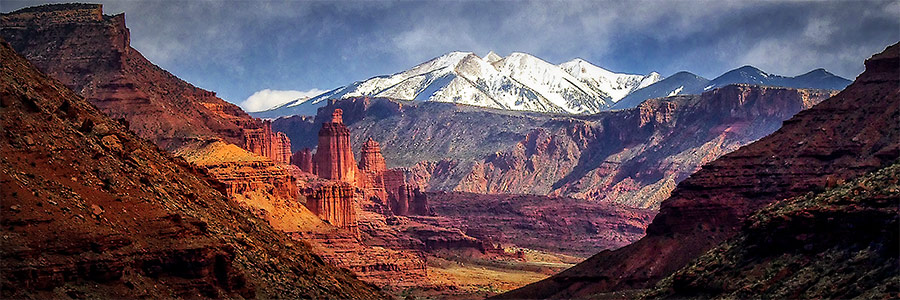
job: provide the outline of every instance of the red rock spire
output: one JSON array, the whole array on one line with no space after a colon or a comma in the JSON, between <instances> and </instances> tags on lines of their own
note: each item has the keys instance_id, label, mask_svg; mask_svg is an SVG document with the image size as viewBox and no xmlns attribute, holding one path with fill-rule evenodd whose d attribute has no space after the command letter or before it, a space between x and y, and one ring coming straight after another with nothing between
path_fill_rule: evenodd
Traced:
<instances>
[{"instance_id":1,"label":"red rock spire","mask_svg":"<svg viewBox=\"0 0 900 300\"><path fill-rule=\"evenodd\" d=\"M384 158L381 152L380 145L370 137L363 145L361 151L361 156L358 167L361 171L366 173L377 174L386 170L386 166Z\"/></svg>"},{"instance_id":2,"label":"red rock spire","mask_svg":"<svg viewBox=\"0 0 900 300\"><path fill-rule=\"evenodd\" d=\"M326 179L343 181L355 185L358 171L351 147L350 140L350 131L342 122L342 109L335 109L331 122L324 123L319 133L319 139L318 148L314 156L313 161L315 174Z\"/></svg>"},{"instance_id":3,"label":"red rock spire","mask_svg":"<svg viewBox=\"0 0 900 300\"><path fill-rule=\"evenodd\" d=\"M332 123L339 124L343 124L342 119L342 110L340 109L335 109L332 115Z\"/></svg>"}]
</instances>

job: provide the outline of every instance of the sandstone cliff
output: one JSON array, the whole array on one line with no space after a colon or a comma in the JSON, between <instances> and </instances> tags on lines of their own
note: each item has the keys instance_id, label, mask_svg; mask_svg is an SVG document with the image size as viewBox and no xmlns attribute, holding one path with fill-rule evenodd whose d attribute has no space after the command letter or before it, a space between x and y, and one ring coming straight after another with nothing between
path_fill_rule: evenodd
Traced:
<instances>
[{"instance_id":1,"label":"sandstone cliff","mask_svg":"<svg viewBox=\"0 0 900 300\"><path fill-rule=\"evenodd\" d=\"M260 129L244 129L243 148L249 151L268 158L272 161L282 164L287 164L291 162L291 156L292 156L290 139L282 132L273 132L271 129L271 121L264 120Z\"/></svg>"},{"instance_id":2,"label":"sandstone cliff","mask_svg":"<svg viewBox=\"0 0 900 300\"><path fill-rule=\"evenodd\" d=\"M354 187L345 183L337 183L308 189L304 193L307 198L306 206L310 211L321 219L334 226L345 229L354 236L358 236L358 228L356 213L357 208L356 197L356 192Z\"/></svg>"},{"instance_id":3,"label":"sandstone cliff","mask_svg":"<svg viewBox=\"0 0 900 300\"><path fill-rule=\"evenodd\" d=\"M312 174L313 170L312 161L312 153L310 148L305 148L299 151L298 151L291 156L291 163L297 167L304 172Z\"/></svg>"},{"instance_id":4,"label":"sandstone cliff","mask_svg":"<svg viewBox=\"0 0 900 300\"><path fill-rule=\"evenodd\" d=\"M280 162L288 162L285 150L290 148L287 138L276 134L273 139L257 133L267 129L261 120L252 118L238 107L219 98L212 92L195 87L153 64L130 46L130 34L123 14L108 16L102 14L102 4L52 4L22 9L2 15L0 35L10 43L15 50L27 58L43 72L58 80L93 104L113 119L127 120L129 129L167 150L173 150L187 142L217 138L239 146L245 145L245 131L256 132L257 143L263 140L272 141L273 145L259 145L253 152Z\"/></svg>"},{"instance_id":5,"label":"sandstone cliff","mask_svg":"<svg viewBox=\"0 0 900 300\"><path fill-rule=\"evenodd\" d=\"M580 117L564 117L491 110L440 103L412 103L364 98L342 100L322 109L314 122L304 118L287 118L276 120L272 127L284 132L295 141L308 140L306 126L314 126L326 118L333 108L344 109L344 121L353 133L353 145L362 145L364 136L376 137L386 149L383 154L388 165L407 168L417 184L430 191L459 191L481 193L547 194L619 203L639 207L655 207L667 197L676 184L698 169L701 165L775 131L783 120L831 95L829 91L750 86L729 86L696 96L679 96L648 101L634 109Z\"/></svg>"},{"instance_id":6,"label":"sandstone cliff","mask_svg":"<svg viewBox=\"0 0 900 300\"><path fill-rule=\"evenodd\" d=\"M900 71L900 45L896 44L866 61L866 71L842 92L786 121L783 127L771 135L711 162L680 184L661 206L660 212L647 229L647 237L619 250L602 252L574 267L550 278L503 295L509 298L577 297L602 292L650 286L736 233L746 216L770 203L824 189L828 184L852 178L888 165L900 157Z\"/></svg>"},{"instance_id":7,"label":"sandstone cliff","mask_svg":"<svg viewBox=\"0 0 900 300\"><path fill-rule=\"evenodd\" d=\"M42 74L3 41L0 45L0 108L3 131L0 137L0 194L3 200L0 250L0 298L137 298L150 297L183 298L379 298L386 297L374 287L355 279L349 272L324 264L304 242L291 241L251 214L230 204L228 199L210 185L185 163L136 136L60 83Z\"/></svg>"}]
</instances>

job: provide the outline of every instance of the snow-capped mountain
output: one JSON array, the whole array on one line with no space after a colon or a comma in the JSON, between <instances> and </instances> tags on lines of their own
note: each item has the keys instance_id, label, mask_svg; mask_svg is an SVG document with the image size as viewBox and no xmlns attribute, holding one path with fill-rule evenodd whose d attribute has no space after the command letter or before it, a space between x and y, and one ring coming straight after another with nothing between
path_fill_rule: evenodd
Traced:
<instances>
[{"instance_id":1,"label":"snow-capped mountain","mask_svg":"<svg viewBox=\"0 0 900 300\"><path fill-rule=\"evenodd\" d=\"M665 79L655 72L644 75L614 73L594 65L582 59L575 59L558 65L554 65L526 53L513 53L504 58L491 51L482 58L470 52L451 52L396 74L375 77L335 89L309 99L298 99L266 111L250 113L255 117L270 118L293 115L315 115L318 108L327 104L327 100L337 100L359 96L382 97L412 101L429 101L455 103L499 109L568 114L591 114L606 110L631 108L648 99L677 95L694 94L736 83L790 87L795 88L842 89L851 82L819 68L795 78L769 74L751 66L746 66L729 71L712 80L686 72L679 72Z\"/></svg>"},{"instance_id":2,"label":"snow-capped mountain","mask_svg":"<svg viewBox=\"0 0 900 300\"><path fill-rule=\"evenodd\" d=\"M559 67L567 72L590 88L604 94L613 102L617 102L635 90L642 88L659 81L661 77L658 73L652 72L647 75L621 74L612 72L596 66L582 59L578 58L559 65Z\"/></svg>"},{"instance_id":3,"label":"snow-capped mountain","mask_svg":"<svg viewBox=\"0 0 900 300\"><path fill-rule=\"evenodd\" d=\"M607 109L612 103L607 95L599 93L557 66L546 62L536 57L523 53L512 53L512 54L493 64L501 73L529 87L542 96L555 106L563 108L565 112L574 114L595 113Z\"/></svg>"},{"instance_id":4,"label":"snow-capped mountain","mask_svg":"<svg viewBox=\"0 0 900 300\"><path fill-rule=\"evenodd\" d=\"M635 90L616 103L613 108L616 109L622 109L635 107L644 101L648 99L685 94L691 94L702 93L703 89L708 86L710 81L707 79L691 73L682 71L674 74L653 84Z\"/></svg>"},{"instance_id":5,"label":"snow-capped mountain","mask_svg":"<svg viewBox=\"0 0 900 300\"><path fill-rule=\"evenodd\" d=\"M747 84L796 88L803 88L841 90L847 86L851 81L835 75L822 69L817 69L798 76L792 77L770 74L751 66L744 66L725 73L711 80L686 72L679 72L665 79L643 88L634 91L614 105L613 109L625 109L637 106L645 100L649 99L676 95L697 94L732 84Z\"/></svg>"},{"instance_id":6,"label":"snow-capped mountain","mask_svg":"<svg viewBox=\"0 0 900 300\"><path fill-rule=\"evenodd\" d=\"M634 89L659 81L659 74L653 72L648 76L612 73L579 59L557 66L525 53L514 53L504 58L491 51L483 59L470 52L451 52L404 71L392 75L375 77L332 90L307 100L297 100L263 112L252 113L255 117L270 118L297 114L314 115L317 108L325 105L327 100L362 96L381 97L413 101L428 101L458 103L499 109L571 114L589 114L609 109L613 103Z\"/></svg>"}]
</instances>

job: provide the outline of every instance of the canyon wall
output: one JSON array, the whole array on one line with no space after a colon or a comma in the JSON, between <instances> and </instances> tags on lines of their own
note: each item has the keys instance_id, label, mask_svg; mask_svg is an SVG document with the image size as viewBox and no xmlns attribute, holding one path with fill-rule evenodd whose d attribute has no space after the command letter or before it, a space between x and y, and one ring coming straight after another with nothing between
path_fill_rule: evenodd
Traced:
<instances>
[{"instance_id":1,"label":"canyon wall","mask_svg":"<svg viewBox=\"0 0 900 300\"><path fill-rule=\"evenodd\" d=\"M3 14L0 35L11 44L14 49L32 62L43 72L58 80L96 106L112 118L126 120L129 128L143 138L150 140L162 148L172 151L184 144L198 140L220 139L236 145L252 144L254 149L245 148L277 162L289 162L290 145L286 136L257 135L257 140L245 141L245 134L268 130L265 123L248 115L238 107L217 97L215 93L195 87L153 64L130 46L130 33L125 24L125 15L106 16L102 14L102 4L59 4L33 7ZM269 145L259 144L264 140Z\"/></svg>"},{"instance_id":2,"label":"canyon wall","mask_svg":"<svg viewBox=\"0 0 900 300\"><path fill-rule=\"evenodd\" d=\"M388 150L383 152L387 164L404 168L415 184L429 191L450 191L552 195L618 203L636 207L657 207L669 194L676 184L698 169L701 165L775 131L782 121L832 95L831 91L732 85L694 96L678 96L647 101L635 109L609 112L583 117L555 116L493 110L441 103L417 103L367 98L347 99L333 103L321 110L313 123L307 118L283 118L273 122L273 128L283 131L295 141L309 140L307 127L322 123L332 109L339 108L344 111L344 121L353 133L352 144L362 146L364 137L375 137Z\"/></svg>"},{"instance_id":3,"label":"canyon wall","mask_svg":"<svg viewBox=\"0 0 900 300\"><path fill-rule=\"evenodd\" d=\"M360 281L347 272L325 263L311 251L309 244L289 239L259 218L236 206L205 179L205 175L131 132L121 123L111 119L61 83L43 74L0 39L0 127L4 128L0 140L0 216L0 235L7 237L0 241L0 299L96 298L125 299L154 297L171 298L334 298L345 299L388 298L378 288Z\"/></svg>"},{"instance_id":4,"label":"canyon wall","mask_svg":"<svg viewBox=\"0 0 900 300\"><path fill-rule=\"evenodd\" d=\"M273 226L288 228L313 226L315 222L309 219L310 213L290 203L298 198L298 190L291 175L280 165L290 162L290 141L283 133L271 131L271 123L252 118L236 106L216 97L215 93L195 87L153 64L130 46L130 34L123 14L108 16L102 15L102 5L88 4L63 4L33 7L3 14L1 34L17 50L44 72L78 93L110 117L118 120L140 136L204 169L209 178L222 184L221 191L242 205L253 206L262 217L264 211L272 212L274 206L289 206L292 213L274 217ZM257 155L251 155L237 147L229 148L225 143L239 146Z\"/></svg>"},{"instance_id":5,"label":"canyon wall","mask_svg":"<svg viewBox=\"0 0 900 300\"><path fill-rule=\"evenodd\" d=\"M773 134L707 164L680 184L662 204L659 213L650 225L644 238L619 250L602 252L572 268L552 277L504 295L509 298L560 298L581 297L597 293L650 286L735 234L750 214L771 203L800 195L822 191L827 187L889 165L900 158L900 68L900 44L896 44L865 61L866 70L845 90L784 122L784 126Z\"/></svg>"}]
</instances>

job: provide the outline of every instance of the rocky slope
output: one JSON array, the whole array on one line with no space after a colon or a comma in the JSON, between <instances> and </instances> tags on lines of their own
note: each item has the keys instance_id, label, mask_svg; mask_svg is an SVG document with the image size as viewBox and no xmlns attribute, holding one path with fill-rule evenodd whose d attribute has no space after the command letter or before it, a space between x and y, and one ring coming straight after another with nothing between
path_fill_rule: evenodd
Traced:
<instances>
[{"instance_id":1,"label":"rocky slope","mask_svg":"<svg viewBox=\"0 0 900 300\"><path fill-rule=\"evenodd\" d=\"M298 147L305 147L301 142L310 140L311 128L329 118L326 114L334 108L343 108L345 121L353 133L353 145L361 145L365 138L374 137L385 146L384 156L389 167L407 167L419 185L433 191L456 191L482 193L554 195L614 202L640 207L654 207L667 196L674 186L705 163L776 130L783 120L831 95L829 91L747 86L730 86L695 96L684 96L648 101L636 109L603 113L585 117L568 117L485 109L436 103L411 104L383 99L356 98L339 101L329 106L312 122L305 118L296 117L279 119L273 122L273 129L285 132Z\"/></svg>"},{"instance_id":2,"label":"rocky slope","mask_svg":"<svg viewBox=\"0 0 900 300\"><path fill-rule=\"evenodd\" d=\"M753 212L773 202L824 189L831 182L846 180L889 165L900 157L900 72L900 44L896 44L866 61L866 71L852 84L835 96L791 118L777 132L710 163L681 183L661 206L660 212L650 225L644 238L619 250L602 252L574 267L550 278L503 295L508 298L578 297L602 292L650 286L735 234L743 221Z\"/></svg>"},{"instance_id":3,"label":"rocky slope","mask_svg":"<svg viewBox=\"0 0 900 300\"><path fill-rule=\"evenodd\" d=\"M112 16L103 15L101 4L52 4L23 9L2 15L0 35L10 43L15 50L27 58L43 72L58 80L96 106L113 119L124 118L132 131L165 149L172 150L189 141L200 139L220 138L235 145L243 146L245 130L263 129L263 123L252 118L236 106L216 97L215 93L195 87L153 64L130 46L130 34L123 14Z\"/></svg>"},{"instance_id":4,"label":"rocky slope","mask_svg":"<svg viewBox=\"0 0 900 300\"><path fill-rule=\"evenodd\" d=\"M102 15L102 5L90 4L52 4L22 9L2 15L2 36L9 39L12 45L40 69L80 94L110 117L123 120L124 124L140 136L204 169L206 174L224 185L222 192L243 205L255 208L260 217L278 219L273 226L292 228L305 227L312 216L294 207L289 208L290 213L275 213L272 209L297 201L297 189L290 175L277 164L290 162L290 140L281 133L272 132L270 122L253 119L237 107L216 97L214 93L197 88L154 65L129 45L130 35L123 15L108 16ZM265 215L266 211L280 216Z\"/></svg>"},{"instance_id":5,"label":"rocky slope","mask_svg":"<svg viewBox=\"0 0 900 300\"><path fill-rule=\"evenodd\" d=\"M221 184L220 191L240 206L249 210L259 217L267 221L275 228L286 232L315 231L328 227L304 206L299 196L299 189L295 179L288 166L276 164L263 157L222 141L199 141L186 144L178 149L174 154L190 163L206 175Z\"/></svg>"},{"instance_id":6,"label":"rocky slope","mask_svg":"<svg viewBox=\"0 0 900 300\"><path fill-rule=\"evenodd\" d=\"M22 57L15 54L8 43L0 44L0 78L0 102L3 132L0 141L0 186L3 202L0 207L2 239L0 245L0 298L129 298L152 297L185 298L384 298L376 288L355 279L351 273L328 265L312 253L306 243L290 240L250 213L238 208L187 165L132 133L122 124L111 119L60 83L41 73Z\"/></svg>"},{"instance_id":7,"label":"rocky slope","mask_svg":"<svg viewBox=\"0 0 900 300\"><path fill-rule=\"evenodd\" d=\"M786 299L791 298L888 299L897 297L900 274L896 268L900 257L898 224L900 213L896 204L900 196L900 164L896 163L888 167L843 184L831 187L825 192L804 195L770 205L752 215L743 225L738 235L708 252L689 265L660 282L656 289L643 296L649 298L774 298Z\"/></svg>"}]
</instances>

